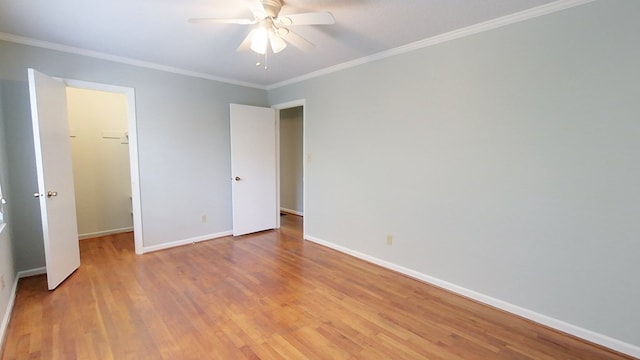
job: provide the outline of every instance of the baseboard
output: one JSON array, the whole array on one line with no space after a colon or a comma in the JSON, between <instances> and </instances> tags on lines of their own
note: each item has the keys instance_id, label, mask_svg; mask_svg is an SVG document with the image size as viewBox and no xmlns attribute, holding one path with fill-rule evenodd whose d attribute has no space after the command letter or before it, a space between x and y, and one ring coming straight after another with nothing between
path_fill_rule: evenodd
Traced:
<instances>
[{"instance_id":1,"label":"baseboard","mask_svg":"<svg viewBox=\"0 0 640 360\"><path fill-rule=\"evenodd\" d=\"M300 216L304 216L304 213L299 211L289 209L285 208L280 208L280 211L286 213L295 215Z\"/></svg>"},{"instance_id":2,"label":"baseboard","mask_svg":"<svg viewBox=\"0 0 640 360\"><path fill-rule=\"evenodd\" d=\"M1 355L4 346L5 338L9 323L11 317L17 291L17 286L19 278L16 275L12 288L7 306L4 315L0 324L0 353Z\"/></svg>"},{"instance_id":3,"label":"baseboard","mask_svg":"<svg viewBox=\"0 0 640 360\"><path fill-rule=\"evenodd\" d=\"M16 278L18 279L39 275L46 274L46 267L38 267L40 268L28 269L30 270L19 271Z\"/></svg>"},{"instance_id":4,"label":"baseboard","mask_svg":"<svg viewBox=\"0 0 640 360\"><path fill-rule=\"evenodd\" d=\"M143 247L143 253L147 253L176 247L195 243L232 235L232 231L230 230L228 231L196 237L162 244L145 247Z\"/></svg>"},{"instance_id":5,"label":"baseboard","mask_svg":"<svg viewBox=\"0 0 640 360\"><path fill-rule=\"evenodd\" d=\"M11 292L8 304L4 315L0 324L0 354L3 348L5 339L6 333L11 316L17 292L18 280L24 278L39 275L46 274L46 267L41 267L27 270L19 271L16 275Z\"/></svg>"},{"instance_id":6,"label":"baseboard","mask_svg":"<svg viewBox=\"0 0 640 360\"><path fill-rule=\"evenodd\" d=\"M395 271L477 301L525 318L532 321L580 338L588 341L614 350L640 359L640 347L610 337L536 312L492 297L445 281L384 260L305 234L304 239L333 249L352 256Z\"/></svg>"},{"instance_id":7,"label":"baseboard","mask_svg":"<svg viewBox=\"0 0 640 360\"><path fill-rule=\"evenodd\" d=\"M115 229L103 231L88 233L80 234L78 236L79 240L81 240L98 237L121 233L125 232L129 232L133 231L133 227L127 227L125 228Z\"/></svg>"}]
</instances>

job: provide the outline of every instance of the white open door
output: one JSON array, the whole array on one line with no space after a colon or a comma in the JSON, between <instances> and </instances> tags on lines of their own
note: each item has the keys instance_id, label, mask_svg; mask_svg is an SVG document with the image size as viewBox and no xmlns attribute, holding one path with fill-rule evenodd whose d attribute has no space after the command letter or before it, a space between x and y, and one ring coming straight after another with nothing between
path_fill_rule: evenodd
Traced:
<instances>
[{"instance_id":1,"label":"white open door","mask_svg":"<svg viewBox=\"0 0 640 360\"><path fill-rule=\"evenodd\" d=\"M234 104L230 104L231 165L232 175L233 235L235 236L270 229L276 228L279 212L277 207L276 116L276 109Z\"/></svg>"},{"instance_id":2,"label":"white open door","mask_svg":"<svg viewBox=\"0 0 640 360\"><path fill-rule=\"evenodd\" d=\"M38 191L33 195L39 198L41 209L48 287L52 291L80 266L80 260L71 154L66 104L66 88L63 83L29 68L28 73L38 185Z\"/></svg>"}]
</instances>

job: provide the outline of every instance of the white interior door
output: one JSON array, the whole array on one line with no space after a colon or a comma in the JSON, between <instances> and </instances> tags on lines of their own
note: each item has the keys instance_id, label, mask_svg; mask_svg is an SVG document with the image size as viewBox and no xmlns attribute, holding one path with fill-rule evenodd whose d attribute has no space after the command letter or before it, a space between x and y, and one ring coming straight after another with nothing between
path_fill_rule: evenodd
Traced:
<instances>
[{"instance_id":1,"label":"white interior door","mask_svg":"<svg viewBox=\"0 0 640 360\"><path fill-rule=\"evenodd\" d=\"M48 287L52 291L80 266L80 260L71 154L66 104L66 89L63 83L29 68L28 73L38 184L38 192L33 195L39 198L41 209Z\"/></svg>"},{"instance_id":2,"label":"white interior door","mask_svg":"<svg viewBox=\"0 0 640 360\"><path fill-rule=\"evenodd\" d=\"M279 214L277 206L276 113L275 109L235 104L231 104L230 109L231 161L232 178L233 232L234 236L275 228Z\"/></svg>"}]
</instances>

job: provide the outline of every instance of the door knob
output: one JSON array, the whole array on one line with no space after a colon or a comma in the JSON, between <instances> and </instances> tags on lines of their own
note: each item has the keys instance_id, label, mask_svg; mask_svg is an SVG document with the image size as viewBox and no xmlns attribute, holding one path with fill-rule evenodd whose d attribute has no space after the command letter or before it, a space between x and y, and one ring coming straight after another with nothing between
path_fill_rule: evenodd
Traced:
<instances>
[{"instance_id":1,"label":"door knob","mask_svg":"<svg viewBox=\"0 0 640 360\"><path fill-rule=\"evenodd\" d=\"M48 191L47 193L47 197L49 198L54 197L58 195L58 193L54 191Z\"/></svg>"},{"instance_id":2,"label":"door knob","mask_svg":"<svg viewBox=\"0 0 640 360\"><path fill-rule=\"evenodd\" d=\"M240 181L242 179L240 177L236 176L234 180L236 181Z\"/></svg>"},{"instance_id":3,"label":"door knob","mask_svg":"<svg viewBox=\"0 0 640 360\"><path fill-rule=\"evenodd\" d=\"M32 194L34 195L33 196L37 198L38 197L42 196L44 195L37 192L36 192Z\"/></svg>"}]
</instances>

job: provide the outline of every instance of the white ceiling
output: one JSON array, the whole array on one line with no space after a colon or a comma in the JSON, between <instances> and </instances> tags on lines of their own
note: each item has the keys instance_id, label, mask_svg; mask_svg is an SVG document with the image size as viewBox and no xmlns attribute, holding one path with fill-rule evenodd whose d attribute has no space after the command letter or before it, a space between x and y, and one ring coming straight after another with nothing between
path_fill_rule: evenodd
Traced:
<instances>
[{"instance_id":1,"label":"white ceiling","mask_svg":"<svg viewBox=\"0 0 640 360\"><path fill-rule=\"evenodd\" d=\"M0 0L0 33L4 33L4 38L16 36L155 64L213 77L262 86L267 86L346 62L365 57L404 45L553 2L555 0L286 0L281 14L314 11L330 11L336 19L336 25L295 27L295 31L317 45L312 51L304 52L290 46L282 52L269 57L267 70L255 66L257 55L250 51L237 53L236 49L249 31L249 26L226 24L188 24L187 19L195 17L252 17L243 0Z\"/></svg>"}]
</instances>

